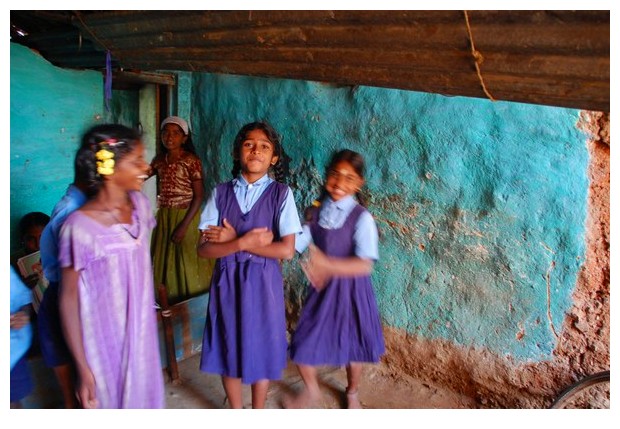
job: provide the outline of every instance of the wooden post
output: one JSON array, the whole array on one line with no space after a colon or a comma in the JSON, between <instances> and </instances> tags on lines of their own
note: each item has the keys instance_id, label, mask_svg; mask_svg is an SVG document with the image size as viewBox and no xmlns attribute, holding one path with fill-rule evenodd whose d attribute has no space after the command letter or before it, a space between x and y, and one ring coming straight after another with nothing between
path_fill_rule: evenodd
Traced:
<instances>
[{"instance_id":1,"label":"wooden post","mask_svg":"<svg viewBox=\"0 0 620 429\"><path fill-rule=\"evenodd\" d=\"M171 319L171 312L168 305L167 292L165 285L161 284L158 287L159 297L164 335L166 350L168 365L168 370L170 378L174 385L180 383L176 357L173 330L173 325Z\"/></svg>"}]
</instances>

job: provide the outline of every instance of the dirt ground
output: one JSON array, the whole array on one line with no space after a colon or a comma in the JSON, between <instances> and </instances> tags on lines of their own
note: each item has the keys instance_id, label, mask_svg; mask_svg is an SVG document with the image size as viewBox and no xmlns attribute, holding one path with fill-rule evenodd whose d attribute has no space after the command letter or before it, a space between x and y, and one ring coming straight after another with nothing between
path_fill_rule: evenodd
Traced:
<instances>
[{"instance_id":1,"label":"dirt ground","mask_svg":"<svg viewBox=\"0 0 620 429\"><path fill-rule=\"evenodd\" d=\"M302 410L283 410L281 402L283 395L298 391L303 385L294 365L290 365L285 371L283 380L272 383L268 392L267 410L229 410L219 377L198 370L199 354L178 363L180 378L179 383L166 382L166 403L168 411L156 419L159 426L167 418L174 425L181 419L196 417L233 426L248 425L255 427L283 428L300 427L367 427L376 429L382 425L430 425L441 427L471 427L477 429L502 427L515 425L537 427L564 425L568 427L586 426L612 427L611 421L617 421L618 413L612 410L568 410L489 410L470 397L403 374L393 375L385 363L366 366L360 389L360 397L364 410L346 410L344 395L346 380L344 368L324 368L320 373L323 395L322 409ZM244 408L251 408L250 386L244 386Z\"/></svg>"},{"instance_id":2,"label":"dirt ground","mask_svg":"<svg viewBox=\"0 0 620 429\"><path fill-rule=\"evenodd\" d=\"M397 379L391 376L383 364L366 366L359 394L362 406L367 409L453 409L476 408L476 403L471 398L421 381L404 375ZM195 355L178 363L180 378L178 383L166 382L166 403L168 409L224 409L228 408L219 376L208 374L199 370L200 355ZM346 385L346 376L344 368L332 368L326 367L319 372L322 383L323 399L322 409L338 409L346 407L344 393ZM284 395L296 392L302 387L303 383L294 365L290 365L285 371L283 380L272 382L269 389L266 407L272 409L282 408L281 402ZM249 386L244 386L244 408L251 408L251 395Z\"/></svg>"}]
</instances>

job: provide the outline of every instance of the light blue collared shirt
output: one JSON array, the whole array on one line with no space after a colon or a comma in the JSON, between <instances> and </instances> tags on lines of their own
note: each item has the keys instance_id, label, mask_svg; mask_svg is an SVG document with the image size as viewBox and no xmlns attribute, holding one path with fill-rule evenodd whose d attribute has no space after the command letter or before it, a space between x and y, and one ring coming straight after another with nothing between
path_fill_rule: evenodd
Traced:
<instances>
[{"instance_id":1,"label":"light blue collared shirt","mask_svg":"<svg viewBox=\"0 0 620 429\"><path fill-rule=\"evenodd\" d=\"M361 214L356 223L354 235L355 251L355 255L360 258L367 259L378 260L378 231L375 222L370 212L366 211ZM358 203L352 196L348 196L338 201L334 201L328 197L322 203L319 218L319 225L326 229L337 229L343 226L347 218ZM302 233L296 237L295 249L298 253L302 253L309 245L312 241L312 236L308 225L304 225Z\"/></svg>"},{"instance_id":2,"label":"light blue collared shirt","mask_svg":"<svg viewBox=\"0 0 620 429\"><path fill-rule=\"evenodd\" d=\"M262 177L250 185L243 176L239 174L239 177L233 180L234 190L235 196L243 213L249 212L266 189L274 180L267 175ZM283 237L287 235L300 233L302 229L291 188L287 188L287 194L284 202L280 210L279 236ZM199 229L204 230L210 225L219 225L220 218L218 209L216 205L216 188L214 188L210 196L200 217Z\"/></svg>"}]
</instances>

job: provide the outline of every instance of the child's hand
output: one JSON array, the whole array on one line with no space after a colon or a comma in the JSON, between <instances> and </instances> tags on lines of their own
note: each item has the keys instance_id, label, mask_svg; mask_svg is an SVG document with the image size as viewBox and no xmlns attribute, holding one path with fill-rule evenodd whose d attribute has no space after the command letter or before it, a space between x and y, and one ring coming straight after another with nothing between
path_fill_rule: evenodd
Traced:
<instances>
[{"instance_id":1,"label":"child's hand","mask_svg":"<svg viewBox=\"0 0 620 429\"><path fill-rule=\"evenodd\" d=\"M171 241L176 244L177 244L181 243L185 236L187 231L187 226L182 224L179 224L175 229L172 234L171 237Z\"/></svg>"},{"instance_id":2,"label":"child's hand","mask_svg":"<svg viewBox=\"0 0 620 429\"><path fill-rule=\"evenodd\" d=\"M257 248L264 247L272 243L274 237L272 232L265 227L261 228L255 228L249 231L242 237L243 243L242 249L246 250Z\"/></svg>"},{"instance_id":3,"label":"child's hand","mask_svg":"<svg viewBox=\"0 0 620 429\"><path fill-rule=\"evenodd\" d=\"M301 267L313 287L318 291L322 290L324 288L331 277L329 266L330 262L328 257L317 247L312 244L309 247L309 254L306 260L300 260Z\"/></svg>"},{"instance_id":4,"label":"child's hand","mask_svg":"<svg viewBox=\"0 0 620 429\"><path fill-rule=\"evenodd\" d=\"M215 243L223 243L231 241L238 237L235 228L226 220L228 219L223 219L223 226L219 226L209 225L207 229L202 232L201 240L207 241Z\"/></svg>"},{"instance_id":5,"label":"child's hand","mask_svg":"<svg viewBox=\"0 0 620 429\"><path fill-rule=\"evenodd\" d=\"M89 368L85 373L80 373L76 390L76 395L81 404L84 409L93 409L98 407L98 403L96 395L96 385L94 377Z\"/></svg>"},{"instance_id":6,"label":"child's hand","mask_svg":"<svg viewBox=\"0 0 620 429\"><path fill-rule=\"evenodd\" d=\"M20 329L25 326L30 322L30 317L27 311L21 310L17 312L10 315L10 329Z\"/></svg>"}]
</instances>

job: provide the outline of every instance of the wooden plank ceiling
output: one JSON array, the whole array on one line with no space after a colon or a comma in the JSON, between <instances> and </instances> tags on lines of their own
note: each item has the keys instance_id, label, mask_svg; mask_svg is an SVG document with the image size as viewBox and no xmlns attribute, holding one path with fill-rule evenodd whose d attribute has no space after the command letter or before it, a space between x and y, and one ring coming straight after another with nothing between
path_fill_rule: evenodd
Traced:
<instances>
[{"instance_id":1,"label":"wooden plank ceiling","mask_svg":"<svg viewBox=\"0 0 620 429\"><path fill-rule=\"evenodd\" d=\"M48 12L30 11L30 17L68 23L74 31L49 28L45 31L27 30L29 34L21 42L36 48L53 63L66 67L104 68L103 51L110 50L115 68L135 72L190 71L310 80L342 85L364 85L412 90L454 96L467 96L608 112L610 103L610 11L436 11L64 11ZM12 26L18 20L19 12L12 11ZM22 26L28 26L22 10Z\"/></svg>"}]
</instances>

